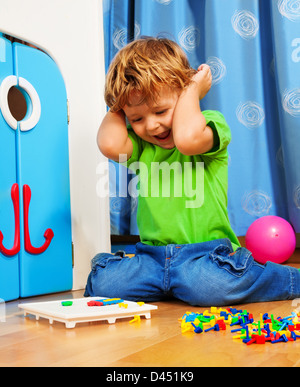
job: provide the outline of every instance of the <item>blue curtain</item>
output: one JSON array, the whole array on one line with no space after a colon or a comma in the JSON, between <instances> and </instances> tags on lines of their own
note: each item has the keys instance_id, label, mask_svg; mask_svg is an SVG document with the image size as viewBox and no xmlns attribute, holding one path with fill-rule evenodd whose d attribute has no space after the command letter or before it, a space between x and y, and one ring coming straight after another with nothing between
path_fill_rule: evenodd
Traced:
<instances>
[{"instance_id":1,"label":"blue curtain","mask_svg":"<svg viewBox=\"0 0 300 387\"><path fill-rule=\"evenodd\" d=\"M298 0L104 0L105 51L107 67L119 49L133 39L145 35L150 36L163 36L176 40L186 52L192 66L196 68L202 63L209 63L213 74L213 84L211 90L201 103L202 110L208 109L219 110L224 114L231 128L232 134L232 141L229 147L230 157L228 203L229 215L232 226L237 235L245 235L248 228L255 219L267 215L278 215L291 222L296 232L300 232L300 159L299 155L300 133L300 5ZM111 196L111 214L112 234L138 234L135 218L136 210L136 199L129 198L123 191L121 197ZM119 191L120 173L128 184L128 178L126 170L113 165L114 172L111 176L112 193Z\"/></svg>"}]
</instances>

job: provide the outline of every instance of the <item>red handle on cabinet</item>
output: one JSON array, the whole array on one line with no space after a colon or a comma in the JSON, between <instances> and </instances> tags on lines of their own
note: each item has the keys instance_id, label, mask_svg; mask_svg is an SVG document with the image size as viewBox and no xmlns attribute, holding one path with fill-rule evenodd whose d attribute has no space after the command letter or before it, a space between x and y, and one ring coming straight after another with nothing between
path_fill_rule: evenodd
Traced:
<instances>
[{"instance_id":1,"label":"red handle on cabinet","mask_svg":"<svg viewBox=\"0 0 300 387\"><path fill-rule=\"evenodd\" d=\"M23 192L24 214L24 229L25 249L26 251L32 254L40 254L46 251L49 246L54 235L53 231L49 228L45 231L44 235L45 239L45 243L40 247L37 248L32 246L30 238L29 227L28 223L29 215L29 206L31 198L31 190L29 186L24 184L23 188Z\"/></svg>"},{"instance_id":2,"label":"red handle on cabinet","mask_svg":"<svg viewBox=\"0 0 300 387\"><path fill-rule=\"evenodd\" d=\"M1 231L0 232L0 252L5 255L8 256L13 256L17 254L20 250L20 219L19 198L19 188L17 183L14 183L11 189L11 196L14 208L15 224L15 229L14 244L12 249L6 249L3 245L3 235Z\"/></svg>"}]
</instances>

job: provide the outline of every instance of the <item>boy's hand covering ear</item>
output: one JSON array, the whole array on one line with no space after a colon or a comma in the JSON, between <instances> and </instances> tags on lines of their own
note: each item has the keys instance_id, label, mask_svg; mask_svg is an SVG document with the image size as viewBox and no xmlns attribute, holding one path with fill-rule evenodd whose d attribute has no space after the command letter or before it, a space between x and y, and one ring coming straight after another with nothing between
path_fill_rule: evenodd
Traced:
<instances>
[{"instance_id":1,"label":"boy's hand covering ear","mask_svg":"<svg viewBox=\"0 0 300 387\"><path fill-rule=\"evenodd\" d=\"M201 100L207 94L211 87L212 83L212 76L210 68L207 64L203 64L198 67L198 72L193 76L192 80L197 84L198 88L199 99Z\"/></svg>"}]
</instances>

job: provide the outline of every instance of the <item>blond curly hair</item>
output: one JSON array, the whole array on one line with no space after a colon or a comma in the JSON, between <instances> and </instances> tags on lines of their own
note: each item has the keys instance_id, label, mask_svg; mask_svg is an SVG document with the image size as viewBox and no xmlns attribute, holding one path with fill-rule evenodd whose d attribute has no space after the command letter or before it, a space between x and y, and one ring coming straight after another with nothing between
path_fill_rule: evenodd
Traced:
<instances>
[{"instance_id":1,"label":"blond curly hair","mask_svg":"<svg viewBox=\"0 0 300 387\"><path fill-rule=\"evenodd\" d=\"M161 87L166 86L180 91L190 84L192 77L196 72L190 65L184 52L178 44L166 38L158 38L146 37L131 42L119 51L111 63L106 77L105 92L105 101L112 112L120 111L127 104L133 91L138 91L143 97L141 102L153 103L158 96Z\"/></svg>"}]
</instances>

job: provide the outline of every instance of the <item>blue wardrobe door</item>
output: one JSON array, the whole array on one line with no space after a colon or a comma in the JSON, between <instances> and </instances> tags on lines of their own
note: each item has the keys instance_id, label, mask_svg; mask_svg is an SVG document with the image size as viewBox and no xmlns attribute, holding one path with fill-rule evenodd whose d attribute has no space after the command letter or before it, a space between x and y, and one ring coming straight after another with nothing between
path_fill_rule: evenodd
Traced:
<instances>
[{"instance_id":1,"label":"blue wardrobe door","mask_svg":"<svg viewBox=\"0 0 300 387\"><path fill-rule=\"evenodd\" d=\"M14 208L11 196L11 190L16 181L16 154L15 150L16 132L7 124L0 109L0 230L3 236L3 244L4 248L9 250L14 246L15 232L15 227ZM0 300L8 301L19 297L19 271L18 254L9 256L0 252ZM13 68L12 49L10 41L0 36L0 85L9 76L13 75Z\"/></svg>"},{"instance_id":2,"label":"blue wardrobe door","mask_svg":"<svg viewBox=\"0 0 300 387\"><path fill-rule=\"evenodd\" d=\"M20 254L20 292L22 297L34 295L68 290L72 288L72 245L70 199L67 106L67 96L64 81L56 64L48 55L34 48L14 43L14 53L16 74L19 79L23 78L31 85L37 94L40 102L40 116L35 126L30 129L22 131L22 120L18 129L19 143L18 157L21 193L21 239L23 248ZM43 253L33 253L26 250L24 235L24 221L28 226L31 245L35 248L43 246L45 242L44 232L50 228L54 235L49 246ZM24 203L23 191L25 185L31 195L28 210L28 216L24 219ZM35 103L27 94L28 104L28 112L23 121L27 120L35 109Z\"/></svg>"}]
</instances>

